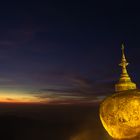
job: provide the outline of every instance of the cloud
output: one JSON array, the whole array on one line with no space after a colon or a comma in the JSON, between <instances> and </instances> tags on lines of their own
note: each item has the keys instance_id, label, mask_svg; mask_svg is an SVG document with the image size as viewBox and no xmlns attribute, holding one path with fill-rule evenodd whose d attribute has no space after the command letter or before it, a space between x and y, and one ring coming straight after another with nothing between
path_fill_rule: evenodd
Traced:
<instances>
[{"instance_id":1,"label":"cloud","mask_svg":"<svg viewBox=\"0 0 140 140\"><path fill-rule=\"evenodd\" d=\"M113 90L112 91L112 86L114 82L111 78L111 80L107 79L102 81L94 81L86 77L87 78L80 76L72 76L68 75L67 77L64 77L71 82L71 87L67 87L67 85L63 85L63 87L59 87L59 85L56 89L56 87L52 88L47 88L41 89L37 91L32 93L34 96L43 99L50 99L48 100L52 103L73 103L93 103L102 101L107 95L112 94Z\"/></svg>"},{"instance_id":2,"label":"cloud","mask_svg":"<svg viewBox=\"0 0 140 140\"><path fill-rule=\"evenodd\" d=\"M61 103L65 104L63 103L67 104L80 103L96 103L101 101L107 96L95 95L91 95L81 94L81 92L79 93L75 92L73 93L69 91L68 92L66 91L63 93L59 91L53 90L53 91L52 93L52 89L50 93L50 91L42 92L44 93L33 95L36 97L40 99L46 99L48 101L49 99L49 103L56 103L63 104Z\"/></svg>"},{"instance_id":3,"label":"cloud","mask_svg":"<svg viewBox=\"0 0 140 140\"><path fill-rule=\"evenodd\" d=\"M14 87L21 86L21 84L14 79L7 78L5 77L1 77L0 80L0 87L8 87L6 88L10 87Z\"/></svg>"},{"instance_id":4,"label":"cloud","mask_svg":"<svg viewBox=\"0 0 140 140\"><path fill-rule=\"evenodd\" d=\"M11 101L15 101L15 99L11 98L6 98L6 100Z\"/></svg>"},{"instance_id":5,"label":"cloud","mask_svg":"<svg viewBox=\"0 0 140 140\"><path fill-rule=\"evenodd\" d=\"M87 88L86 87L88 88L91 87L94 81L88 78L84 77L80 75L76 76L70 77L70 79L73 83L73 84L83 87Z\"/></svg>"},{"instance_id":6,"label":"cloud","mask_svg":"<svg viewBox=\"0 0 140 140\"><path fill-rule=\"evenodd\" d=\"M57 73L61 78L61 75L64 79L65 84L61 83L63 84L60 86L58 85L57 87L57 83L51 87L39 89L39 90L32 91L30 94L40 99L46 100L45 99L52 103L64 103L93 103L102 101L106 96L112 94L113 92L114 79L107 78L103 80L94 81L89 78L83 76L75 75L67 75L59 73ZM69 86L66 85L68 84Z\"/></svg>"}]
</instances>

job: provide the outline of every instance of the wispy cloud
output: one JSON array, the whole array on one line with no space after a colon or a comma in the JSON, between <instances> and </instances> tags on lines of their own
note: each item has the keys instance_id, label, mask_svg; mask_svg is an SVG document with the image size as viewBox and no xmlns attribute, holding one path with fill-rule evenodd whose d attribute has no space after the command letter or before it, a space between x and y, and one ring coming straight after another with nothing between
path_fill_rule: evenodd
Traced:
<instances>
[{"instance_id":1,"label":"wispy cloud","mask_svg":"<svg viewBox=\"0 0 140 140\"><path fill-rule=\"evenodd\" d=\"M114 82L111 78L111 80L107 79L101 82L102 81L96 81L98 82L93 81L88 78L87 78L80 76L71 76L73 77L69 77L69 79L71 82L71 87L68 88L64 86L65 87L57 88L47 88L41 89L37 91L32 93L34 96L39 98L46 99L44 98L49 99L50 103L94 103L99 102L105 98L105 97L113 92L112 87L112 86Z\"/></svg>"}]
</instances>

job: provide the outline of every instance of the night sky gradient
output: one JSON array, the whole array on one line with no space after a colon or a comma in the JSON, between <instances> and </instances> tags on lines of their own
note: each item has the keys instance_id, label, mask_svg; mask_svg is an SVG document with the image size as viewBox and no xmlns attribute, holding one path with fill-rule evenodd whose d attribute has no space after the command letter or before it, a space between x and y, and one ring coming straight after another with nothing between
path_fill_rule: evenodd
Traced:
<instances>
[{"instance_id":1,"label":"night sky gradient","mask_svg":"<svg viewBox=\"0 0 140 140\"><path fill-rule=\"evenodd\" d=\"M129 73L133 80L139 87L140 83L140 61L140 12L139 3L131 3L128 1L61 1L55 1L47 1L44 3L39 2L16 4L18 3L1 4L0 9L0 94L1 102L30 102L60 104L83 103L94 103L98 102L108 95L112 94L114 91L114 83L118 80L120 73L120 69L118 65L121 59L121 43L124 42L127 59L131 64L128 68Z\"/></svg>"}]
</instances>

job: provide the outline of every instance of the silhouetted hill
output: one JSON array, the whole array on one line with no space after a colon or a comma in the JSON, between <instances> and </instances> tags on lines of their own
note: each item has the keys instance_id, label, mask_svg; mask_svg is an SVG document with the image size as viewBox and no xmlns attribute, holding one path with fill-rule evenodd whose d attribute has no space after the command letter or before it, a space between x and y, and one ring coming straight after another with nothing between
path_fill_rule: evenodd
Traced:
<instances>
[{"instance_id":1,"label":"silhouetted hill","mask_svg":"<svg viewBox=\"0 0 140 140\"><path fill-rule=\"evenodd\" d=\"M7 140L5 139L12 140L73 140L73 137L77 136L81 131L87 130L87 127L89 127L91 131L90 133L93 133L93 136L98 135L95 137L101 137L100 134L102 134L102 127L99 120L98 113L98 106L62 106L50 106L30 105L4 105L0 107L1 111L0 112L0 136L0 140ZM94 130L95 132L96 134L94 134Z\"/></svg>"}]
</instances>

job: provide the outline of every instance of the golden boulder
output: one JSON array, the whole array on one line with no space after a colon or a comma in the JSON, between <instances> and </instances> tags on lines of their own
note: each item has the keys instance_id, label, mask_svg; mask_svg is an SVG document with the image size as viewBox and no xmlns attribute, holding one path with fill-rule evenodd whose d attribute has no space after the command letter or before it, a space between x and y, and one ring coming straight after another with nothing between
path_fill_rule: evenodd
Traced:
<instances>
[{"instance_id":1,"label":"golden boulder","mask_svg":"<svg viewBox=\"0 0 140 140\"><path fill-rule=\"evenodd\" d=\"M118 93L116 93L111 96L107 98L101 103L100 108L100 118L103 125L106 130L109 134L111 136L116 139L123 139L136 137L140 132L140 91L136 90L125 91Z\"/></svg>"}]
</instances>

